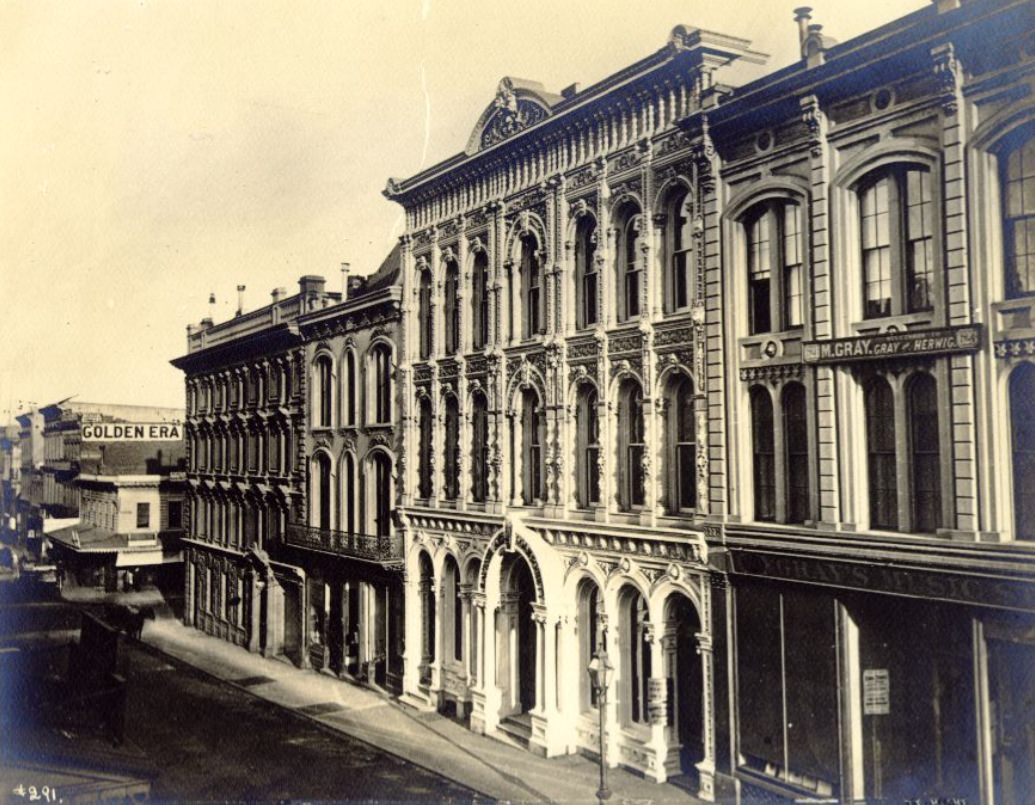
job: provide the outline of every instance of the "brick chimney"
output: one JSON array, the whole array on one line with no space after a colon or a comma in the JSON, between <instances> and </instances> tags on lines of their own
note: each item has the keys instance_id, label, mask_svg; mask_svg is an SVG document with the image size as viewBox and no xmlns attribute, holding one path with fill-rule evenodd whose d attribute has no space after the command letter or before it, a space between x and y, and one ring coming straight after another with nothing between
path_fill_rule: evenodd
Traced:
<instances>
[{"instance_id":1,"label":"brick chimney","mask_svg":"<svg viewBox=\"0 0 1035 805\"><path fill-rule=\"evenodd\" d=\"M320 294L324 292L325 285L325 281L324 277L317 275L304 275L299 280L299 287L301 295L316 294Z\"/></svg>"}]
</instances>

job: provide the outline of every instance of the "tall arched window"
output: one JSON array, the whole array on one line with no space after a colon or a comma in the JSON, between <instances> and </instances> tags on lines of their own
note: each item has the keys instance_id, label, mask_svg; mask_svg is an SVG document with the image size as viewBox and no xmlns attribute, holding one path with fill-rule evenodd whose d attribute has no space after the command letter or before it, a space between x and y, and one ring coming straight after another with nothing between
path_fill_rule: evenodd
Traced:
<instances>
[{"instance_id":1,"label":"tall arched window","mask_svg":"<svg viewBox=\"0 0 1035 805\"><path fill-rule=\"evenodd\" d=\"M619 637L620 659L619 714L622 722L628 724L649 724L648 700L649 684L652 674L651 646L646 640L651 626L646 601L640 592L631 586L627 586L619 593L619 610L620 614Z\"/></svg>"},{"instance_id":2,"label":"tall arched window","mask_svg":"<svg viewBox=\"0 0 1035 805\"><path fill-rule=\"evenodd\" d=\"M447 259L445 267L444 309L445 319L445 352L450 355L455 354L459 347L460 325L459 286L459 272L457 262L453 259Z\"/></svg>"},{"instance_id":3,"label":"tall arched window","mask_svg":"<svg viewBox=\"0 0 1035 805\"><path fill-rule=\"evenodd\" d=\"M522 235L520 242L521 254L520 271L524 309L524 337L529 338L544 332L544 317L542 307L543 300L542 287L542 267L536 238L531 234Z\"/></svg>"},{"instance_id":4,"label":"tall arched window","mask_svg":"<svg viewBox=\"0 0 1035 805\"><path fill-rule=\"evenodd\" d=\"M342 477L341 482L342 492L344 522L341 529L350 535L356 532L356 485L355 462L352 454L346 454L342 463Z\"/></svg>"},{"instance_id":5,"label":"tall arched window","mask_svg":"<svg viewBox=\"0 0 1035 805\"><path fill-rule=\"evenodd\" d=\"M681 374L670 385L667 409L670 452L668 459L671 470L668 475L668 498L670 514L696 508L696 429L693 386L689 378Z\"/></svg>"},{"instance_id":6,"label":"tall arched window","mask_svg":"<svg viewBox=\"0 0 1035 805\"><path fill-rule=\"evenodd\" d=\"M345 406L344 415L344 423L349 426L356 425L357 390L356 361L354 352L350 349L345 353L345 368L344 379L346 388L343 397Z\"/></svg>"},{"instance_id":7,"label":"tall arched window","mask_svg":"<svg viewBox=\"0 0 1035 805\"><path fill-rule=\"evenodd\" d=\"M459 454L460 450L459 437L459 411L456 396L450 395L445 400L445 437L443 463L444 477L444 493L447 500L456 500L459 495Z\"/></svg>"},{"instance_id":8,"label":"tall arched window","mask_svg":"<svg viewBox=\"0 0 1035 805\"><path fill-rule=\"evenodd\" d=\"M1009 299L1035 294L1035 136L1030 136L1010 151L1002 162L1002 173L1005 259L1006 267L1006 294Z\"/></svg>"},{"instance_id":9,"label":"tall arched window","mask_svg":"<svg viewBox=\"0 0 1035 805\"><path fill-rule=\"evenodd\" d=\"M784 448L786 465L784 471L786 492L785 523L804 523L809 517L809 458L806 404L806 393L803 385L799 383L789 383L783 391L782 396Z\"/></svg>"},{"instance_id":10,"label":"tall arched window","mask_svg":"<svg viewBox=\"0 0 1035 805\"><path fill-rule=\"evenodd\" d=\"M579 507L586 508L600 502L599 475L600 435L598 409L598 395L595 388L585 385L579 391L576 410L576 440L577 444L576 479L576 496Z\"/></svg>"},{"instance_id":11,"label":"tall arched window","mask_svg":"<svg viewBox=\"0 0 1035 805\"><path fill-rule=\"evenodd\" d=\"M432 349L432 339L433 325L431 311L432 287L432 280L430 271L426 269L420 272L419 287L419 350L420 358L425 359L431 355Z\"/></svg>"},{"instance_id":12,"label":"tall arched window","mask_svg":"<svg viewBox=\"0 0 1035 805\"><path fill-rule=\"evenodd\" d=\"M473 344L475 348L482 348L489 342L489 278L487 253L482 249L475 253L472 277Z\"/></svg>"},{"instance_id":13,"label":"tall arched window","mask_svg":"<svg viewBox=\"0 0 1035 805\"><path fill-rule=\"evenodd\" d=\"M373 351L373 386L372 391L373 401L373 418L376 423L390 423L392 418L392 375L391 352L388 346L382 343L377 345Z\"/></svg>"},{"instance_id":14,"label":"tall arched window","mask_svg":"<svg viewBox=\"0 0 1035 805\"><path fill-rule=\"evenodd\" d=\"M522 447L523 479L522 500L528 506L545 498L543 487L542 447L545 436L545 418L536 393L529 388L522 393Z\"/></svg>"},{"instance_id":15,"label":"tall arched window","mask_svg":"<svg viewBox=\"0 0 1035 805\"><path fill-rule=\"evenodd\" d=\"M665 206L666 212L665 237L669 275L666 282L665 307L666 313L686 309L691 301L691 285L693 270L691 262L691 249L693 241L692 218L689 193L684 189L678 188L669 195Z\"/></svg>"},{"instance_id":16,"label":"tall arched window","mask_svg":"<svg viewBox=\"0 0 1035 805\"><path fill-rule=\"evenodd\" d=\"M596 260L596 221L589 215L583 215L579 220L576 228L575 249L576 309L576 324L579 329L595 325L598 320L598 274Z\"/></svg>"},{"instance_id":17,"label":"tall arched window","mask_svg":"<svg viewBox=\"0 0 1035 805\"><path fill-rule=\"evenodd\" d=\"M488 491L489 441L487 401L484 395L479 391L472 394L472 411L471 490L472 499L476 502L486 502Z\"/></svg>"},{"instance_id":18,"label":"tall arched window","mask_svg":"<svg viewBox=\"0 0 1035 805\"><path fill-rule=\"evenodd\" d=\"M887 381L882 378L874 378L867 386L865 392L869 495L870 499L870 524L872 528L894 529L898 528L898 505L894 408L893 393Z\"/></svg>"},{"instance_id":19,"label":"tall arched window","mask_svg":"<svg viewBox=\"0 0 1035 805\"><path fill-rule=\"evenodd\" d=\"M616 251L617 269L616 273L619 281L617 318L621 322L630 320L640 315L640 292L642 277L642 266L639 250L642 217L637 206L632 203L627 203L620 208L616 226L618 238Z\"/></svg>"},{"instance_id":20,"label":"tall arched window","mask_svg":"<svg viewBox=\"0 0 1035 805\"><path fill-rule=\"evenodd\" d=\"M418 472L419 476L418 489L419 496L424 499L430 498L432 494L432 430L433 426L431 404L429 398L425 397L420 400L419 409L419 455Z\"/></svg>"},{"instance_id":21,"label":"tall arched window","mask_svg":"<svg viewBox=\"0 0 1035 805\"><path fill-rule=\"evenodd\" d=\"M1035 540L1035 364L1024 363L1012 371L1009 382L1012 452L1014 516L1014 534L1017 539Z\"/></svg>"},{"instance_id":22,"label":"tall arched window","mask_svg":"<svg viewBox=\"0 0 1035 805\"><path fill-rule=\"evenodd\" d=\"M332 427L333 398L332 387L333 370L330 358L326 355L320 355L316 360L315 368L316 392L316 426L321 427Z\"/></svg>"},{"instance_id":23,"label":"tall arched window","mask_svg":"<svg viewBox=\"0 0 1035 805\"><path fill-rule=\"evenodd\" d=\"M788 199L775 199L755 205L744 220L747 238L749 329L751 335L791 329L803 326L803 311L804 253L800 205Z\"/></svg>"},{"instance_id":24,"label":"tall arched window","mask_svg":"<svg viewBox=\"0 0 1035 805\"><path fill-rule=\"evenodd\" d=\"M750 392L752 431L754 510L755 521L773 521L775 517L776 485L774 435L774 423L772 399L768 391L764 388L755 385Z\"/></svg>"},{"instance_id":25,"label":"tall arched window","mask_svg":"<svg viewBox=\"0 0 1035 805\"><path fill-rule=\"evenodd\" d=\"M859 199L863 280L864 318L875 318L931 310L934 304L934 215L930 171L922 167L910 165L895 165L869 174L859 186Z\"/></svg>"},{"instance_id":26,"label":"tall arched window","mask_svg":"<svg viewBox=\"0 0 1035 805\"><path fill-rule=\"evenodd\" d=\"M314 498L312 511L315 519L314 526L324 530L329 530L332 526L331 464L331 460L326 453L320 452L315 457L312 465L313 469L312 490Z\"/></svg>"},{"instance_id":27,"label":"tall arched window","mask_svg":"<svg viewBox=\"0 0 1035 805\"><path fill-rule=\"evenodd\" d=\"M923 373L914 376L908 384L907 409L909 417L912 485L911 491L913 530L919 532L933 532L940 526L941 512L940 454L939 446L937 389L935 379L930 375Z\"/></svg>"},{"instance_id":28,"label":"tall arched window","mask_svg":"<svg viewBox=\"0 0 1035 805\"><path fill-rule=\"evenodd\" d=\"M376 451L373 456L374 516L373 520L374 534L379 537L388 537L391 532L391 513L393 506L391 487L391 462L388 456L382 451Z\"/></svg>"},{"instance_id":29,"label":"tall arched window","mask_svg":"<svg viewBox=\"0 0 1035 805\"><path fill-rule=\"evenodd\" d=\"M642 388L637 381L629 379L623 382L619 390L618 415L619 438L618 442L619 454L619 502L621 510L629 511L635 506L643 505L645 497L643 464L644 448L644 425Z\"/></svg>"}]
</instances>

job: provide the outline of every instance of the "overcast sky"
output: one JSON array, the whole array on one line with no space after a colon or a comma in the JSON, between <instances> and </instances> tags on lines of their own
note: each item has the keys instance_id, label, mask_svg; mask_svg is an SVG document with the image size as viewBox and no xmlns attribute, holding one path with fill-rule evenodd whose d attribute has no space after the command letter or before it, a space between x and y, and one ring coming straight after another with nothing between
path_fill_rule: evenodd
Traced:
<instances>
[{"instance_id":1,"label":"overcast sky","mask_svg":"<svg viewBox=\"0 0 1035 805\"><path fill-rule=\"evenodd\" d=\"M2 0L0 9L0 233L0 422L28 401L42 405L73 394L90 401L183 406L182 375L167 362L185 351L185 325L207 315L209 292L217 294L217 322L233 316L237 283L246 284L245 309L265 304L274 286L296 290L299 275L323 273L337 290L343 260L358 274L372 271L403 230L400 210L380 195L388 176L407 176L461 150L504 74L540 81L553 92L576 81L586 86L663 46L672 27L680 23L745 37L779 69L798 58L792 0L718 3L699 0L563 1L559 0L367 2L176 0L121 2L110 0ZM812 20L842 41L927 4L922 0L816 0Z\"/></svg>"}]
</instances>

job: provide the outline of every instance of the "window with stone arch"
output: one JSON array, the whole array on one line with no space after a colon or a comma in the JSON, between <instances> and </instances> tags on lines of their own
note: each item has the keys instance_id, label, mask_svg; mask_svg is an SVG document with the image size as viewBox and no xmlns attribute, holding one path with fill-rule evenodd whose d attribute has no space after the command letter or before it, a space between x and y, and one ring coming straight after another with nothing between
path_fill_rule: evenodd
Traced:
<instances>
[{"instance_id":1,"label":"window with stone arch","mask_svg":"<svg viewBox=\"0 0 1035 805\"><path fill-rule=\"evenodd\" d=\"M576 503L581 508L589 508L600 503L600 452L601 448L599 410L599 396L596 388L591 383L581 383L577 391L575 415L576 435Z\"/></svg>"},{"instance_id":2,"label":"window with stone arch","mask_svg":"<svg viewBox=\"0 0 1035 805\"><path fill-rule=\"evenodd\" d=\"M633 378L625 378L618 389L618 437L617 441L618 461L618 496L619 510L630 511L643 505L645 501L645 481L643 465L645 446L644 442L645 434L643 396L642 385Z\"/></svg>"},{"instance_id":3,"label":"window with stone arch","mask_svg":"<svg viewBox=\"0 0 1035 805\"><path fill-rule=\"evenodd\" d=\"M526 505L535 505L541 503L545 497L543 458L543 447L545 443L545 414L538 395L533 388L523 390L521 397L521 418L520 425L522 472L521 500Z\"/></svg>"},{"instance_id":4,"label":"window with stone arch","mask_svg":"<svg viewBox=\"0 0 1035 805\"><path fill-rule=\"evenodd\" d=\"M527 339L545 332L545 318L543 306L544 298L544 284L542 260L538 239L531 232L520 236L520 251L519 274L521 292L523 327L523 337Z\"/></svg>"},{"instance_id":5,"label":"window with stone arch","mask_svg":"<svg viewBox=\"0 0 1035 805\"><path fill-rule=\"evenodd\" d=\"M696 464L697 457L694 385L686 374L678 372L666 384L665 412L666 416L666 458L668 469L666 481L666 497L669 514L687 513L695 510L697 503Z\"/></svg>"},{"instance_id":6,"label":"window with stone arch","mask_svg":"<svg viewBox=\"0 0 1035 805\"><path fill-rule=\"evenodd\" d=\"M357 422L357 381L358 383L355 351L350 346L343 355L344 369L342 376L342 386L341 397L343 408L342 421L345 426L355 426Z\"/></svg>"},{"instance_id":7,"label":"window with stone arch","mask_svg":"<svg viewBox=\"0 0 1035 805\"><path fill-rule=\"evenodd\" d=\"M746 238L747 276L748 331L752 335L789 330L803 326L804 283L805 265L804 261L805 247L801 205L794 199L781 197L760 202L752 206L741 219Z\"/></svg>"},{"instance_id":8,"label":"window with stone arch","mask_svg":"<svg viewBox=\"0 0 1035 805\"><path fill-rule=\"evenodd\" d=\"M1019 540L1035 540L1035 364L1026 362L1017 366L1010 374L1008 388L1010 411L1011 448L1013 489L1014 537Z\"/></svg>"},{"instance_id":9,"label":"window with stone arch","mask_svg":"<svg viewBox=\"0 0 1035 805\"><path fill-rule=\"evenodd\" d=\"M474 254L471 282L472 282L472 315L473 319L472 338L474 348L479 349L484 348L489 342L489 311L490 297L489 264L487 252L480 248Z\"/></svg>"},{"instance_id":10,"label":"window with stone arch","mask_svg":"<svg viewBox=\"0 0 1035 805\"><path fill-rule=\"evenodd\" d=\"M311 465L310 483L311 505L310 521L311 525L322 530L328 530L332 528L332 514L333 510L332 489L332 466L331 459L325 452L321 451L314 456Z\"/></svg>"},{"instance_id":11,"label":"window with stone arch","mask_svg":"<svg viewBox=\"0 0 1035 805\"><path fill-rule=\"evenodd\" d=\"M391 514L394 504L392 486L392 461L388 454L382 450L376 450L370 458L370 465L371 475L369 488L373 491L373 500L370 510L372 534L380 538L391 536Z\"/></svg>"},{"instance_id":12,"label":"window with stone arch","mask_svg":"<svg viewBox=\"0 0 1035 805\"><path fill-rule=\"evenodd\" d=\"M776 517L776 477L774 421L772 396L768 390L761 386L753 386L750 391L751 431L754 510L754 520L759 521L774 521Z\"/></svg>"},{"instance_id":13,"label":"window with stone arch","mask_svg":"<svg viewBox=\"0 0 1035 805\"><path fill-rule=\"evenodd\" d=\"M868 319L931 311L935 305L935 267L936 263L935 212L931 171L925 166L912 163L896 163L871 171L857 185L863 301L863 317Z\"/></svg>"},{"instance_id":14,"label":"window with stone arch","mask_svg":"<svg viewBox=\"0 0 1035 805\"><path fill-rule=\"evenodd\" d=\"M371 421L377 424L387 424L392 422L392 396L393 392L392 383L392 350L388 344L382 342L377 344L371 349L368 366L369 390L369 404Z\"/></svg>"},{"instance_id":15,"label":"window with stone arch","mask_svg":"<svg viewBox=\"0 0 1035 805\"><path fill-rule=\"evenodd\" d=\"M1030 128L1026 128L1021 136L1011 138L1000 158L1002 196L1003 234L1006 276L1005 287L1007 299L1035 295L1035 132Z\"/></svg>"},{"instance_id":16,"label":"window with stone arch","mask_svg":"<svg viewBox=\"0 0 1035 805\"><path fill-rule=\"evenodd\" d=\"M694 267L693 262L693 199L687 188L677 185L668 192L663 205L664 227L664 256L666 272L664 280L664 309L667 314L688 309L693 300Z\"/></svg>"},{"instance_id":17,"label":"window with stone arch","mask_svg":"<svg viewBox=\"0 0 1035 805\"><path fill-rule=\"evenodd\" d=\"M597 237L597 226L595 220L591 214L584 214L579 217L576 227L574 248L575 262L575 275L576 327L582 329L596 325L599 320L598 300L599 296L599 275L596 257Z\"/></svg>"},{"instance_id":18,"label":"window with stone arch","mask_svg":"<svg viewBox=\"0 0 1035 805\"><path fill-rule=\"evenodd\" d=\"M341 525L341 530L350 535L356 533L357 493L356 462L352 453L346 453L342 460L340 486L341 486L340 497L342 504L342 511L343 521Z\"/></svg>"},{"instance_id":19,"label":"window with stone arch","mask_svg":"<svg viewBox=\"0 0 1035 805\"><path fill-rule=\"evenodd\" d=\"M868 382L864 391L864 400L866 427L870 528L894 530L898 528L898 492L896 454L894 396L889 383L883 377L875 377Z\"/></svg>"},{"instance_id":20,"label":"window with stone arch","mask_svg":"<svg viewBox=\"0 0 1035 805\"><path fill-rule=\"evenodd\" d=\"M333 426L333 363L329 355L320 354L314 362L314 423L316 427L328 428Z\"/></svg>"},{"instance_id":21,"label":"window with stone arch","mask_svg":"<svg viewBox=\"0 0 1035 805\"><path fill-rule=\"evenodd\" d=\"M433 484L432 479L432 454L433 432L433 420L431 400L425 396L420 398L419 407L418 435L419 439L418 464L418 496L423 499L429 499L432 495Z\"/></svg>"},{"instance_id":22,"label":"window with stone arch","mask_svg":"<svg viewBox=\"0 0 1035 805\"><path fill-rule=\"evenodd\" d=\"M909 459L911 479L910 497L912 510L912 531L934 533L941 524L941 505L940 448L937 386L935 378L923 371L911 377L906 387L907 420L909 424Z\"/></svg>"},{"instance_id":23,"label":"window with stone arch","mask_svg":"<svg viewBox=\"0 0 1035 805\"><path fill-rule=\"evenodd\" d=\"M432 278L430 270L424 268L419 275L418 305L419 349L419 357L426 360L432 353L433 324L431 312L432 304Z\"/></svg>"},{"instance_id":24,"label":"window with stone arch","mask_svg":"<svg viewBox=\"0 0 1035 805\"><path fill-rule=\"evenodd\" d=\"M488 406L485 395L480 390L476 390L471 397L472 412L471 417L471 497L474 502L484 503L488 496L489 438L489 429Z\"/></svg>"},{"instance_id":25,"label":"window with stone arch","mask_svg":"<svg viewBox=\"0 0 1035 805\"><path fill-rule=\"evenodd\" d=\"M460 415L458 402L456 396L451 393L445 396L444 405L445 421L443 467L444 495L447 500L456 500L459 496L460 432Z\"/></svg>"},{"instance_id":26,"label":"window with stone arch","mask_svg":"<svg viewBox=\"0 0 1035 805\"><path fill-rule=\"evenodd\" d=\"M459 291L460 277L458 263L452 256L445 258L444 316L444 347L446 355L455 355L459 348L460 332L460 314Z\"/></svg>"},{"instance_id":27,"label":"window with stone arch","mask_svg":"<svg viewBox=\"0 0 1035 805\"><path fill-rule=\"evenodd\" d=\"M803 523L810 518L810 474L808 426L807 421L807 397L805 388L799 381L785 384L781 394L783 438L783 466L784 510L783 521L789 523Z\"/></svg>"},{"instance_id":28,"label":"window with stone arch","mask_svg":"<svg viewBox=\"0 0 1035 805\"><path fill-rule=\"evenodd\" d=\"M617 318L619 322L630 321L640 315L640 300L643 275L640 245L642 228L642 216L638 204L632 201L626 201L618 207L615 221L616 243L615 257L616 261L615 272L618 283L617 292Z\"/></svg>"}]
</instances>

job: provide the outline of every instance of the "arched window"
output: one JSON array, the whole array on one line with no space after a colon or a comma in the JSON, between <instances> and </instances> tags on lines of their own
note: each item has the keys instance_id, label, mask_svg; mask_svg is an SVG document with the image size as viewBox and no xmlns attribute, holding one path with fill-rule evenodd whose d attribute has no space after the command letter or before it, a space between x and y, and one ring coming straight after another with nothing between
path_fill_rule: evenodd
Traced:
<instances>
[{"instance_id":1,"label":"arched window","mask_svg":"<svg viewBox=\"0 0 1035 805\"><path fill-rule=\"evenodd\" d=\"M621 510L628 511L635 506L643 505L645 498L643 465L644 449L644 425L642 389L637 381L629 379L623 382L619 391L618 416L619 438L619 502Z\"/></svg>"},{"instance_id":2,"label":"arched window","mask_svg":"<svg viewBox=\"0 0 1035 805\"><path fill-rule=\"evenodd\" d=\"M892 390L884 378L875 378L866 386L865 395L869 493L870 503L870 524L872 528L894 529L898 528L898 510L894 403Z\"/></svg>"},{"instance_id":3,"label":"arched window","mask_svg":"<svg viewBox=\"0 0 1035 805\"><path fill-rule=\"evenodd\" d=\"M345 368L344 379L346 388L343 397L345 405L344 416L344 423L349 426L356 426L357 390L356 360L354 352L350 349L345 353Z\"/></svg>"},{"instance_id":4,"label":"arched window","mask_svg":"<svg viewBox=\"0 0 1035 805\"><path fill-rule=\"evenodd\" d=\"M896 165L869 174L859 186L859 199L863 282L864 318L875 318L931 310L934 304L934 215L930 171L920 166Z\"/></svg>"},{"instance_id":5,"label":"arched window","mask_svg":"<svg viewBox=\"0 0 1035 805\"><path fill-rule=\"evenodd\" d=\"M319 452L313 462L313 477L311 482L313 496L312 511L315 522L313 523L318 529L329 530L332 526L331 471L331 461L327 453Z\"/></svg>"},{"instance_id":6,"label":"arched window","mask_svg":"<svg viewBox=\"0 0 1035 805\"><path fill-rule=\"evenodd\" d=\"M774 424L772 398L765 388L754 386L750 392L752 431L754 510L755 521L775 521L776 480L775 469Z\"/></svg>"},{"instance_id":7,"label":"arched window","mask_svg":"<svg viewBox=\"0 0 1035 805\"><path fill-rule=\"evenodd\" d=\"M617 274L619 281L617 314L620 322L631 320L640 315L640 297L642 266L639 251L641 227L641 216L635 204L624 204L619 213L617 229L618 241L616 250Z\"/></svg>"},{"instance_id":8,"label":"arched window","mask_svg":"<svg viewBox=\"0 0 1035 805\"><path fill-rule=\"evenodd\" d=\"M938 427L938 408L936 382L932 376L922 373L914 376L908 384L907 409L909 417L912 485L911 491L913 530L919 532L934 532L940 525L941 511L940 456Z\"/></svg>"},{"instance_id":9,"label":"arched window","mask_svg":"<svg viewBox=\"0 0 1035 805\"><path fill-rule=\"evenodd\" d=\"M373 454L374 518L374 534L378 537L388 537L391 532L391 513L393 506L391 487L391 462L388 456L382 451L378 451Z\"/></svg>"},{"instance_id":10,"label":"arched window","mask_svg":"<svg viewBox=\"0 0 1035 805\"><path fill-rule=\"evenodd\" d=\"M670 513L674 514L696 508L696 429L693 386L689 378L680 374L670 386L667 410L670 452L669 457L668 499Z\"/></svg>"},{"instance_id":11,"label":"arched window","mask_svg":"<svg viewBox=\"0 0 1035 805\"><path fill-rule=\"evenodd\" d=\"M598 323L598 274L596 260L596 222L590 215L582 215L579 220L576 228L575 249L576 304L576 324L579 329L588 327Z\"/></svg>"},{"instance_id":12,"label":"arched window","mask_svg":"<svg viewBox=\"0 0 1035 805\"><path fill-rule=\"evenodd\" d=\"M622 722L628 724L649 724L648 700L649 682L652 676L651 646L646 640L650 627L647 603L639 591L627 586L619 595L620 624L619 629L621 683L619 690L619 712Z\"/></svg>"},{"instance_id":13,"label":"arched window","mask_svg":"<svg viewBox=\"0 0 1035 805\"><path fill-rule=\"evenodd\" d=\"M1006 271L1006 294L1009 299L1035 294L1035 135L1030 137L1009 151L1001 162L1002 177L1005 257Z\"/></svg>"},{"instance_id":14,"label":"arched window","mask_svg":"<svg viewBox=\"0 0 1035 805\"><path fill-rule=\"evenodd\" d=\"M445 294L444 303L445 325L445 352L449 355L455 354L459 347L460 325L460 309L458 297L459 291L459 272L457 262L453 259L447 259L445 267Z\"/></svg>"},{"instance_id":15,"label":"arched window","mask_svg":"<svg viewBox=\"0 0 1035 805\"><path fill-rule=\"evenodd\" d=\"M1009 383L1012 451L1014 517L1014 534L1017 539L1035 540L1035 364L1025 363L1013 370Z\"/></svg>"},{"instance_id":16,"label":"arched window","mask_svg":"<svg viewBox=\"0 0 1035 805\"><path fill-rule=\"evenodd\" d=\"M536 238L532 235L523 235L520 242L521 250L520 272L524 307L524 337L529 338L544 332L544 319L542 305L543 300L542 287L542 267Z\"/></svg>"},{"instance_id":17,"label":"arched window","mask_svg":"<svg viewBox=\"0 0 1035 805\"><path fill-rule=\"evenodd\" d=\"M456 500L459 494L459 411L456 396L450 395L445 400L445 416L444 473L445 497L449 500Z\"/></svg>"},{"instance_id":18,"label":"arched window","mask_svg":"<svg viewBox=\"0 0 1035 805\"><path fill-rule=\"evenodd\" d=\"M373 416L375 423L390 423L392 416L392 375L391 352L388 346L382 343L375 347L372 354L373 374L373 387L372 392Z\"/></svg>"},{"instance_id":19,"label":"arched window","mask_svg":"<svg viewBox=\"0 0 1035 805\"><path fill-rule=\"evenodd\" d=\"M665 308L666 312L673 312L685 309L690 305L693 269L691 261L691 249L693 241L692 218L689 192L679 187L669 195L665 208L666 212L665 238L667 254L668 274L666 283Z\"/></svg>"},{"instance_id":20,"label":"arched window","mask_svg":"<svg viewBox=\"0 0 1035 805\"><path fill-rule=\"evenodd\" d=\"M459 568L455 559L451 556L446 556L443 567L443 598L445 609L443 616L443 621L452 627L448 630L444 630L443 636L448 642L446 653L447 657L458 662L462 661L463 636L463 614Z\"/></svg>"},{"instance_id":21,"label":"arched window","mask_svg":"<svg viewBox=\"0 0 1035 805\"><path fill-rule=\"evenodd\" d=\"M598 410L598 395L596 389L585 384L579 391L576 410L577 452L576 498L579 506L585 508L600 502L599 466L600 448L600 434Z\"/></svg>"},{"instance_id":22,"label":"arched window","mask_svg":"<svg viewBox=\"0 0 1035 805\"><path fill-rule=\"evenodd\" d=\"M331 427L333 405L332 384L333 368L329 356L321 355L316 359L315 367L316 403L315 419L317 427Z\"/></svg>"},{"instance_id":23,"label":"arched window","mask_svg":"<svg viewBox=\"0 0 1035 805\"><path fill-rule=\"evenodd\" d=\"M543 488L542 447L545 435L545 418L536 393L529 388L522 393L522 445L523 479L522 500L527 505L531 505L545 498Z\"/></svg>"},{"instance_id":24,"label":"arched window","mask_svg":"<svg viewBox=\"0 0 1035 805\"><path fill-rule=\"evenodd\" d=\"M432 283L431 273L428 269L420 272L419 287L419 319L420 337L419 342L420 358L425 359L431 355L432 349L432 329L433 325L431 313Z\"/></svg>"},{"instance_id":25,"label":"arched window","mask_svg":"<svg viewBox=\"0 0 1035 805\"><path fill-rule=\"evenodd\" d=\"M343 505L344 522L341 529L350 535L356 532L356 485L355 462L352 454L346 454L342 463L342 477L341 481Z\"/></svg>"},{"instance_id":26,"label":"arched window","mask_svg":"<svg viewBox=\"0 0 1035 805\"><path fill-rule=\"evenodd\" d=\"M475 348L483 348L489 342L489 278L487 253L482 249L475 253L472 277L473 344Z\"/></svg>"},{"instance_id":27,"label":"arched window","mask_svg":"<svg viewBox=\"0 0 1035 805\"><path fill-rule=\"evenodd\" d=\"M800 205L788 199L775 199L753 206L744 222L747 237L749 328L751 335L798 328L803 325L803 240Z\"/></svg>"},{"instance_id":28,"label":"arched window","mask_svg":"<svg viewBox=\"0 0 1035 805\"><path fill-rule=\"evenodd\" d=\"M486 502L488 492L489 441L487 400L479 390L472 395L472 410L471 493L472 499L476 502Z\"/></svg>"},{"instance_id":29,"label":"arched window","mask_svg":"<svg viewBox=\"0 0 1035 805\"><path fill-rule=\"evenodd\" d=\"M429 398L425 397L420 400L419 409L419 460L418 471L419 477L418 488L419 496L424 499L430 498L432 494L432 430L433 426L431 404Z\"/></svg>"},{"instance_id":30,"label":"arched window","mask_svg":"<svg viewBox=\"0 0 1035 805\"><path fill-rule=\"evenodd\" d=\"M805 386L799 383L790 383L784 389L782 395L785 459L786 464L784 470L786 494L785 523L804 523L809 517L809 457Z\"/></svg>"}]
</instances>

